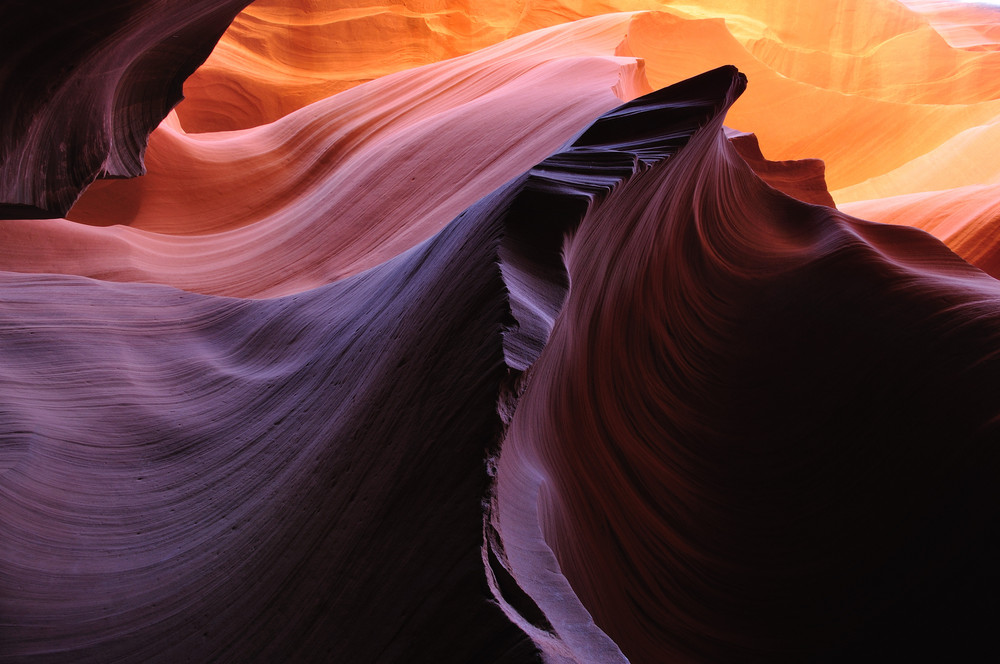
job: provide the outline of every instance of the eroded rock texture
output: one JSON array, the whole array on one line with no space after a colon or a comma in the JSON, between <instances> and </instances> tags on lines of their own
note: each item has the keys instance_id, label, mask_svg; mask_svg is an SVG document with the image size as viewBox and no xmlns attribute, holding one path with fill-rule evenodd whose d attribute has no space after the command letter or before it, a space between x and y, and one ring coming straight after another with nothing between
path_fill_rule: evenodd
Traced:
<instances>
[{"instance_id":1,"label":"eroded rock texture","mask_svg":"<svg viewBox=\"0 0 1000 664\"><path fill-rule=\"evenodd\" d=\"M679 152L636 176L587 214L566 249L570 294L537 361L529 369L501 451L493 521L511 571L557 628L577 620L564 599L565 582L630 661L874 661L888 657L970 657L989 644L996 593L998 433L996 344L1000 335L1000 285L919 230L869 223L782 195L757 178L722 134L722 112L745 85L735 72L716 71L717 115L701 126Z\"/></svg>"},{"instance_id":2,"label":"eroded rock texture","mask_svg":"<svg viewBox=\"0 0 1000 664\"><path fill-rule=\"evenodd\" d=\"M0 119L0 287L0 662L705 662L971 661L990 648L997 612L1000 281L997 226L998 15L995 10L919 0L821 0L810 4L732 0L496 3L259 1L242 12L180 96L182 85L245 2L8 3L1 8Z\"/></svg>"},{"instance_id":3,"label":"eroded rock texture","mask_svg":"<svg viewBox=\"0 0 1000 664\"><path fill-rule=\"evenodd\" d=\"M0 41L3 45L0 61L0 199L0 218L42 218L63 216L84 188L98 177L129 177L143 174L143 155L148 135L182 97L182 82L204 61L233 18L250 0L116 0L94 4L62 0L47 1L11 0L0 6Z\"/></svg>"}]
</instances>

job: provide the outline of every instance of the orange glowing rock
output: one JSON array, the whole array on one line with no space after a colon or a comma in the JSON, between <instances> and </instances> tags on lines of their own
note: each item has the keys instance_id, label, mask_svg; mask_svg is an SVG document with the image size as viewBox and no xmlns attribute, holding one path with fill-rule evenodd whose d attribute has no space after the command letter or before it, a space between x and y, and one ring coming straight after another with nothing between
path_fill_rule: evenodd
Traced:
<instances>
[{"instance_id":1,"label":"orange glowing rock","mask_svg":"<svg viewBox=\"0 0 1000 664\"><path fill-rule=\"evenodd\" d=\"M62 272L113 280L161 282L197 292L256 297L296 292L351 275L391 258L434 234L469 205L551 153L602 112L648 90L640 62L614 53L629 27L630 15L611 14L528 34L465 57L386 77L315 103L271 124L235 132L187 134L173 117L153 133L147 156L149 175L135 180L102 183L90 189L64 220L8 222L2 230L11 249L0 258L0 269L28 272Z\"/></svg>"},{"instance_id":2,"label":"orange glowing rock","mask_svg":"<svg viewBox=\"0 0 1000 664\"><path fill-rule=\"evenodd\" d=\"M223 13L181 12L179 0L159 0L198 40L155 26L150 40L122 25L92 71L49 67L22 100L11 91L27 70L0 71L10 120L0 138L0 167L10 199L0 202L0 352L0 660L326 661L576 662L854 661L864 658L964 660L993 641L1000 587L994 568L1000 541L1000 354L1000 10L928 0L549 0L503 3L474 0L258 0L237 17L207 61L185 84L186 101L151 92L156 70L115 65L161 58L189 72L242 0L197 3ZM125 129L136 136L108 162L100 134ZM55 26L47 41L80 27L54 10L30 10ZM60 140L61 113L79 126L80 144ZM59 81L85 86L93 78L105 86L80 96ZM146 123L114 124L141 110Z\"/></svg>"},{"instance_id":3,"label":"orange glowing rock","mask_svg":"<svg viewBox=\"0 0 1000 664\"><path fill-rule=\"evenodd\" d=\"M177 110L187 132L243 128L271 121L316 100L395 71L465 54L528 31L597 14L638 11L618 52L643 59L651 87L661 87L723 64L735 64L748 74L752 85L728 117L732 127L758 135L767 153L778 159L820 158L826 163L826 178L837 202L910 192L899 184L906 174L879 180L967 131L977 131L1000 114L1000 55L994 41L999 33L996 9L920 0L902 4L891 0L822 0L789 12L783 4L736 0L654 3L638 0L586 3L554 1L517 7L495 2L453 7L441 2L408 2L398 5L358 5L347 8L329 1L255 3L238 17L206 64L186 84L187 99ZM983 161L970 160L974 173L959 184L984 184Z\"/></svg>"},{"instance_id":4,"label":"orange glowing rock","mask_svg":"<svg viewBox=\"0 0 1000 664\"><path fill-rule=\"evenodd\" d=\"M840 208L855 216L884 223L915 226L931 233L964 259L996 278L1000 278L1000 244L997 239L1000 228L1000 185L970 185L941 191L923 192L845 204Z\"/></svg>"}]
</instances>

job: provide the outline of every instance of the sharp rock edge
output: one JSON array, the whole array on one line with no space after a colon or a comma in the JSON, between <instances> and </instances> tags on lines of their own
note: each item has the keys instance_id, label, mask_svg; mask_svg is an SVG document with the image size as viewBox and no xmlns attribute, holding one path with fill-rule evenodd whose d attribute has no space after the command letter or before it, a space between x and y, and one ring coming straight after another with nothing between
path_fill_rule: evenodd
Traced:
<instances>
[{"instance_id":1,"label":"sharp rock edge","mask_svg":"<svg viewBox=\"0 0 1000 664\"><path fill-rule=\"evenodd\" d=\"M564 634L539 647L494 604L483 564L483 502L491 482L486 465L503 433L497 395L536 355L567 286L560 256L563 236L617 183L676 151L693 129L716 111L717 99L691 104L683 84L608 113L557 155L469 209L435 237L375 268L334 284L283 298L247 300L199 295L150 284L115 284L66 275L0 274L3 299L0 464L0 658L52 662L257 660L280 657L307 660L347 654L353 659L523 662L543 657ZM688 108L687 132L665 136L657 129L680 99ZM609 654L618 648L591 626L589 637ZM525 298L547 288L545 301Z\"/></svg>"},{"instance_id":2,"label":"sharp rock edge","mask_svg":"<svg viewBox=\"0 0 1000 664\"><path fill-rule=\"evenodd\" d=\"M1000 585L993 562L1000 546L997 505L1000 384L1000 285L921 230L876 224L790 198L762 182L724 136L722 115L742 86L735 77L716 115L697 129L678 153L639 172L587 212L565 250L570 286L541 351L522 377L498 458L491 523L511 576L570 648L574 661L602 661L590 646L588 617L632 662L815 661L970 658L990 644Z\"/></svg>"}]
</instances>

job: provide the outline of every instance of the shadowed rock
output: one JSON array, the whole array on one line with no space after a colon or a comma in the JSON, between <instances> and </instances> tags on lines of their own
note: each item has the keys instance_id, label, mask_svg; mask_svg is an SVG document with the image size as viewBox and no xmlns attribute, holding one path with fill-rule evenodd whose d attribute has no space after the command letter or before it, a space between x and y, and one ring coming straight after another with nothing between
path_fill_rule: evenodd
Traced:
<instances>
[{"instance_id":1,"label":"shadowed rock","mask_svg":"<svg viewBox=\"0 0 1000 664\"><path fill-rule=\"evenodd\" d=\"M62 217L87 185L99 177L132 177L143 173L143 155L148 135L182 98L182 82L204 61L233 18L250 0L119 0L100 2L9 0L0 7L0 98L0 219Z\"/></svg>"}]
</instances>

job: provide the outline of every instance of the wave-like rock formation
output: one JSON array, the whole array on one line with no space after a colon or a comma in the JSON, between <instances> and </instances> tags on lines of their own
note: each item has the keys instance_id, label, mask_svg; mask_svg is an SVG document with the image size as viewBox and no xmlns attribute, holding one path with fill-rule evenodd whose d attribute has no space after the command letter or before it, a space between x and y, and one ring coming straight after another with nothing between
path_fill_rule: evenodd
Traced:
<instances>
[{"instance_id":1,"label":"wave-like rock formation","mask_svg":"<svg viewBox=\"0 0 1000 664\"><path fill-rule=\"evenodd\" d=\"M111 284L67 276L5 274L5 394L1 601L4 655L49 661L105 661L109 659L316 658L325 653L347 653L356 661L415 659L446 661L526 661L535 646L490 603L480 551L487 456L501 435L497 404L509 363L523 368L537 352L521 348L518 338L530 339L529 316L508 296L499 263L502 257L512 293L531 281L540 246L535 228L564 209L566 218L552 228L554 257L558 258L562 236L587 208L586 202L646 163L674 151L684 139L658 128L681 107L695 103L676 93L655 95L600 121L565 150L471 208L430 241L350 279L285 298L245 301L188 294L155 284ZM523 322L502 344L511 306Z\"/></svg>"},{"instance_id":2,"label":"wave-like rock formation","mask_svg":"<svg viewBox=\"0 0 1000 664\"><path fill-rule=\"evenodd\" d=\"M772 187L804 202L832 207L836 205L829 192L825 179L825 165L822 160L814 159L772 161L765 158L761 150L758 139L754 134L741 133L730 130L727 134L732 145L740 156L762 180Z\"/></svg>"},{"instance_id":3,"label":"wave-like rock formation","mask_svg":"<svg viewBox=\"0 0 1000 664\"><path fill-rule=\"evenodd\" d=\"M970 0L960 0L964 5L948 0L901 0L902 4L924 16L928 23L953 47L969 50L994 51L1000 46L1000 28L997 24L997 10L995 2L974 2Z\"/></svg>"},{"instance_id":4,"label":"wave-like rock formation","mask_svg":"<svg viewBox=\"0 0 1000 664\"><path fill-rule=\"evenodd\" d=\"M953 189L898 196L843 205L844 210L854 215L884 223L917 226L936 236L966 260L996 278L1000 278L1000 248L996 241L1000 219L1000 186L971 185Z\"/></svg>"},{"instance_id":5,"label":"wave-like rock formation","mask_svg":"<svg viewBox=\"0 0 1000 664\"><path fill-rule=\"evenodd\" d=\"M991 125L1000 111L1000 54L995 43L998 9L919 0L812 0L807 12L793 3L741 0L565 2L442 4L357 2L348 8L333 0L259 0L240 16L187 88L188 99L177 108L184 128L191 132L241 129L272 121L327 95L407 68L469 53L514 36L600 14L639 11L618 54L643 58L652 87L659 88L727 63L737 65L754 83L728 117L732 127L759 135L767 153L781 159L823 158L834 197L838 202L871 198L864 182L899 168L965 131ZM966 169L990 168L993 161L969 160ZM878 197L908 192L881 188Z\"/></svg>"},{"instance_id":6,"label":"wave-like rock formation","mask_svg":"<svg viewBox=\"0 0 1000 664\"><path fill-rule=\"evenodd\" d=\"M11 55L0 67L0 181L5 193L0 244L0 662L380 661L600 663L969 660L989 647L1000 604L1000 476L1000 252L996 249L997 171L991 152L1000 105L996 10L917 0L816 0L807 13L794 3L732 0L423 4L345 6L324 0L258 0L239 16L180 98L180 86L245 2L181 3L161 0L101 6L8 3L0 12Z\"/></svg>"},{"instance_id":7,"label":"wave-like rock formation","mask_svg":"<svg viewBox=\"0 0 1000 664\"><path fill-rule=\"evenodd\" d=\"M203 293L261 297L285 294L318 286L372 267L429 237L468 206L550 154L600 114L649 89L635 58L615 56L631 17L612 14L528 35L466 57L381 79L307 107L272 124L240 132L190 135L169 119L151 138L147 177L97 183L64 220L12 221L0 228L0 235L11 249L0 256L0 268L24 272L60 272L113 280L164 283ZM117 224L103 229L76 223Z\"/></svg>"},{"instance_id":8,"label":"wave-like rock formation","mask_svg":"<svg viewBox=\"0 0 1000 664\"><path fill-rule=\"evenodd\" d=\"M359 661L414 658L424 661L524 661L564 640L575 645L581 636L558 625L537 645L489 600L481 546L488 457L496 455L502 424L497 402L515 386L511 378L537 358L567 286L560 256L563 240L590 207L623 180L677 153L693 132L719 112L718 83L733 76L727 69L643 98L603 116L569 146L473 206L429 241L353 278L283 298L253 301L188 294L160 285L112 284L69 276L5 274L3 292L10 319L3 332L5 367L0 579L4 653L21 660L65 661L312 658L342 652ZM588 638L613 655L619 649L592 624Z\"/></svg>"},{"instance_id":9,"label":"wave-like rock formation","mask_svg":"<svg viewBox=\"0 0 1000 664\"><path fill-rule=\"evenodd\" d=\"M783 196L757 178L723 135L721 112L698 130L679 154L640 173L588 213L565 250L570 292L540 356L528 371L499 458L493 521L510 571L557 629L580 623L565 598L568 587L631 661L878 661L887 657L969 657L988 644L996 594L998 431L996 343L1000 340L1000 285L918 229L873 224ZM732 75L727 104L741 91L744 79Z\"/></svg>"},{"instance_id":10,"label":"wave-like rock formation","mask_svg":"<svg viewBox=\"0 0 1000 664\"><path fill-rule=\"evenodd\" d=\"M0 8L0 38L3 44L0 84L0 218L63 216L86 186L99 177L129 177L143 174L143 155L148 135L182 97L181 84L207 57L234 17L251 0L113 0L94 5L67 0L46 1L8 0Z\"/></svg>"},{"instance_id":11,"label":"wave-like rock formation","mask_svg":"<svg viewBox=\"0 0 1000 664\"><path fill-rule=\"evenodd\" d=\"M495 261L500 227L464 219L424 246L353 279L285 298L249 301L190 294L160 285L112 284L68 276L3 275L3 357L0 501L0 660L24 662L195 661L531 661L534 647L489 601L480 556L482 497L488 484L483 455L498 440L497 386L505 375L501 339L506 293Z\"/></svg>"}]
</instances>

